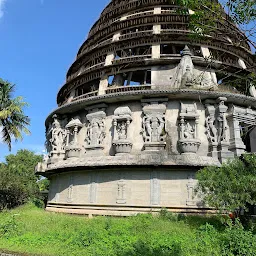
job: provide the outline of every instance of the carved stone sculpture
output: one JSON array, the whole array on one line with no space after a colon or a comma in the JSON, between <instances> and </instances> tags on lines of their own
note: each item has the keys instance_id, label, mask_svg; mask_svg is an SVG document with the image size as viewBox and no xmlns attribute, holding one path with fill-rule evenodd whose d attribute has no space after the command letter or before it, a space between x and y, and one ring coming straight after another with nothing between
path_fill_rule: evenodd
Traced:
<instances>
[{"instance_id":1,"label":"carved stone sculpture","mask_svg":"<svg viewBox=\"0 0 256 256\"><path fill-rule=\"evenodd\" d=\"M229 129L226 115L228 108L225 104L225 102L228 99L224 97L220 97L215 101L210 100L206 101L206 111L207 115L206 120L206 132L210 145L210 150L212 157L217 158L222 162L229 158L233 158L233 153L229 151L230 142L229 139Z\"/></svg>"},{"instance_id":2,"label":"carved stone sculpture","mask_svg":"<svg viewBox=\"0 0 256 256\"><path fill-rule=\"evenodd\" d=\"M147 100L143 101L143 110L144 116L142 122L142 133L144 141L144 149L147 150L160 150L165 148L166 144L165 140L166 138L165 123L166 101L165 99L150 99L152 100Z\"/></svg>"},{"instance_id":3,"label":"carved stone sculpture","mask_svg":"<svg viewBox=\"0 0 256 256\"><path fill-rule=\"evenodd\" d=\"M66 154L66 158L80 157L81 148L81 145L79 145L78 140L78 133L79 129L83 126L81 122L77 116L76 118L72 118L72 120L66 125L67 133L67 137Z\"/></svg>"},{"instance_id":4,"label":"carved stone sculpture","mask_svg":"<svg viewBox=\"0 0 256 256\"><path fill-rule=\"evenodd\" d=\"M198 131L199 115L197 111L197 107L196 103L192 104L187 104L181 103L180 122L180 136L179 145L181 153L196 153L201 143L200 139L199 141Z\"/></svg>"},{"instance_id":5,"label":"carved stone sculpture","mask_svg":"<svg viewBox=\"0 0 256 256\"><path fill-rule=\"evenodd\" d=\"M90 112L86 115L87 121L88 119L87 131L87 135L85 139L87 145L85 147L87 150L87 152L92 151L90 152L101 150L105 147L103 147L103 142L106 135L105 128L105 120L106 114L105 112L106 106L105 104L101 104L91 107L87 108L88 112Z\"/></svg>"},{"instance_id":6,"label":"carved stone sculpture","mask_svg":"<svg viewBox=\"0 0 256 256\"><path fill-rule=\"evenodd\" d=\"M193 71L194 67L191 56L192 56L192 54L188 46L186 45L181 54L182 56L180 63L177 68L177 71L175 77L174 87L179 88L179 87L183 88L192 86L194 82L194 76Z\"/></svg>"},{"instance_id":7,"label":"carved stone sculpture","mask_svg":"<svg viewBox=\"0 0 256 256\"><path fill-rule=\"evenodd\" d=\"M208 103L206 105L206 111L207 115L206 120L206 133L208 140L210 144L210 155L216 159L218 158L217 150L218 142L218 131L216 127L217 127L217 122L215 112L215 106Z\"/></svg>"},{"instance_id":8,"label":"carved stone sculpture","mask_svg":"<svg viewBox=\"0 0 256 256\"><path fill-rule=\"evenodd\" d=\"M115 110L114 115L113 123L114 129L113 145L117 154L119 154L130 153L132 146L131 140L129 136L130 135L129 130L130 123L132 119L131 116L131 111L129 107L120 107Z\"/></svg>"},{"instance_id":9,"label":"carved stone sculpture","mask_svg":"<svg viewBox=\"0 0 256 256\"><path fill-rule=\"evenodd\" d=\"M54 114L53 119L54 120L49 131L48 132L50 138L49 141L50 146L51 150L50 152L50 156L52 160L58 158L63 159L65 155L65 148L67 135L67 131L61 127L61 125L59 119L58 119L56 114L55 116Z\"/></svg>"}]
</instances>

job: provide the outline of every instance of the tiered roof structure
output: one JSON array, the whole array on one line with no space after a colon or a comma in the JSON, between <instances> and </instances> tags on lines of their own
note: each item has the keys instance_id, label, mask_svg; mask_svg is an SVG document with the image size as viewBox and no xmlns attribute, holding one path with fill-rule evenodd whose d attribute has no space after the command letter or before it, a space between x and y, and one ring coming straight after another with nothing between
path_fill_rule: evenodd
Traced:
<instances>
[{"instance_id":1,"label":"tiered roof structure","mask_svg":"<svg viewBox=\"0 0 256 256\"><path fill-rule=\"evenodd\" d=\"M228 159L253 149L252 139L254 135L256 118L256 94L254 88L242 83L235 84L237 77L249 73L254 64L253 55L245 37L223 12L223 19L215 23L217 28L204 37L191 37L189 21L192 10L181 11L174 0L113 0L103 11L100 17L91 29L87 39L80 48L75 61L67 72L66 82L59 91L57 97L58 108L46 118L46 133L48 154L43 163L38 165L37 172L50 178L51 184L47 210L88 214L128 215L140 212L157 211L163 207L172 210L189 212L204 209L199 198L193 198L196 171L204 166L220 164ZM233 86L225 86L222 80L233 82Z\"/></svg>"}]
</instances>

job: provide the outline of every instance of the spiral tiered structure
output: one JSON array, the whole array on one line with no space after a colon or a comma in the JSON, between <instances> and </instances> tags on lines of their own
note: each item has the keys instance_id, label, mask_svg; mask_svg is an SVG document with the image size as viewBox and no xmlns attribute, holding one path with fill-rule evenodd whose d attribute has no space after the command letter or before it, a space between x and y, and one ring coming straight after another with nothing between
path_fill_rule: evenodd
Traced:
<instances>
[{"instance_id":1,"label":"spiral tiered structure","mask_svg":"<svg viewBox=\"0 0 256 256\"><path fill-rule=\"evenodd\" d=\"M37 172L46 176L51 180L47 210L87 214L128 215L140 212L157 211L163 207L175 211L191 212L204 209L199 198L194 197L195 175L198 169L208 165L217 165L231 158L253 150L252 141L256 119L255 88L241 82L237 83L237 77L250 72L254 65L254 59L245 37L223 12L223 20L216 22L215 30L205 37L196 37L192 40L189 25L191 10L180 12L175 1L165 0L113 0L108 5L90 31L88 37L79 50L75 61L68 71L66 81L58 93L57 98L58 107L46 120L46 133L48 154L43 163L38 165ZM224 86L227 81L236 86Z\"/></svg>"}]
</instances>

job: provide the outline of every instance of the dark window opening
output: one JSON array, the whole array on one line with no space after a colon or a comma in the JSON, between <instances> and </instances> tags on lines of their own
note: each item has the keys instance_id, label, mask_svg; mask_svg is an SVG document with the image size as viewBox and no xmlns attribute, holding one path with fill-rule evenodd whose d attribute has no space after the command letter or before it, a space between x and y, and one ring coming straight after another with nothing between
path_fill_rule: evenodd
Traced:
<instances>
[{"instance_id":1,"label":"dark window opening","mask_svg":"<svg viewBox=\"0 0 256 256\"><path fill-rule=\"evenodd\" d=\"M256 153L256 126L246 125L242 124L241 128L242 134L242 139L246 147L246 151Z\"/></svg>"},{"instance_id":2,"label":"dark window opening","mask_svg":"<svg viewBox=\"0 0 256 256\"><path fill-rule=\"evenodd\" d=\"M181 54L183 50L185 47L185 45L168 44L162 44L161 47L161 54Z\"/></svg>"},{"instance_id":3,"label":"dark window opening","mask_svg":"<svg viewBox=\"0 0 256 256\"><path fill-rule=\"evenodd\" d=\"M76 95L76 97L92 92L97 91L99 88L99 84L100 80L98 79L93 81L92 81L81 86L76 89L75 97Z\"/></svg>"},{"instance_id":4,"label":"dark window opening","mask_svg":"<svg viewBox=\"0 0 256 256\"><path fill-rule=\"evenodd\" d=\"M109 81L109 85L114 86L136 86L148 84L151 84L151 70L140 70L136 71L130 71L132 72L118 74L114 76L109 76L108 81Z\"/></svg>"}]
</instances>

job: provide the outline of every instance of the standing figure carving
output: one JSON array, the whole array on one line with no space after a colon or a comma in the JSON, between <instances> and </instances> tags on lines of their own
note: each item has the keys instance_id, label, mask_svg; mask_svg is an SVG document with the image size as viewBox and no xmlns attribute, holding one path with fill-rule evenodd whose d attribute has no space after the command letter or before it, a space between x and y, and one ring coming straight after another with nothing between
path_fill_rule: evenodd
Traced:
<instances>
[{"instance_id":1,"label":"standing figure carving","mask_svg":"<svg viewBox=\"0 0 256 256\"><path fill-rule=\"evenodd\" d=\"M165 125L166 121L165 119L166 107L168 99L164 98L151 98L153 99L148 99L142 100L143 112L144 115L142 121L142 128L141 132L144 142L144 150L147 151L157 151L165 149L166 145L166 134Z\"/></svg>"},{"instance_id":2,"label":"standing figure carving","mask_svg":"<svg viewBox=\"0 0 256 256\"><path fill-rule=\"evenodd\" d=\"M218 132L216 127L215 124L216 119L215 119L214 115L210 115L206 117L206 130L207 136L210 142L217 142L218 140Z\"/></svg>"},{"instance_id":3,"label":"standing figure carving","mask_svg":"<svg viewBox=\"0 0 256 256\"><path fill-rule=\"evenodd\" d=\"M178 142L180 150L182 154L191 153L192 153L196 154L201 144L199 137L198 131L199 127L199 114L197 110L197 106L196 103L190 104L192 103L182 103L181 101L181 110L179 115L180 133L180 138Z\"/></svg>"},{"instance_id":4,"label":"standing figure carving","mask_svg":"<svg viewBox=\"0 0 256 256\"><path fill-rule=\"evenodd\" d=\"M94 146L102 145L103 143L103 141L106 135L105 130L105 123L103 119L95 118L94 118L90 121L92 122L89 122L87 130L87 135L86 140L89 146Z\"/></svg>"},{"instance_id":5,"label":"standing figure carving","mask_svg":"<svg viewBox=\"0 0 256 256\"><path fill-rule=\"evenodd\" d=\"M228 142L227 135L228 129L226 117L225 115L227 108L225 105L223 100L221 101L220 101L218 109L219 109L218 121L219 125L218 136L218 142Z\"/></svg>"},{"instance_id":6,"label":"standing figure carving","mask_svg":"<svg viewBox=\"0 0 256 256\"><path fill-rule=\"evenodd\" d=\"M185 124L184 133L184 138L189 139L194 139L195 129L191 126L189 122L187 122L186 126Z\"/></svg>"},{"instance_id":7,"label":"standing figure carving","mask_svg":"<svg viewBox=\"0 0 256 256\"><path fill-rule=\"evenodd\" d=\"M87 116L86 114L86 119L88 120L87 127L87 132L86 136L85 141L87 145L85 146L86 152L87 154L94 155L104 154L103 150L104 148L104 140L106 136L105 128L106 129L105 123L106 113L105 111L107 107L107 105L102 103L102 104L95 105L85 108L88 112Z\"/></svg>"},{"instance_id":8,"label":"standing figure carving","mask_svg":"<svg viewBox=\"0 0 256 256\"><path fill-rule=\"evenodd\" d=\"M126 122L124 121L120 122L122 123L117 124L117 128L118 140L123 140L127 139L127 126L128 126Z\"/></svg>"},{"instance_id":9,"label":"standing figure carving","mask_svg":"<svg viewBox=\"0 0 256 256\"><path fill-rule=\"evenodd\" d=\"M228 108L225 104L225 102L228 99L224 97L219 97L216 101L210 100L206 100L206 111L207 115L206 120L206 132L209 142L210 154L213 158L218 159L222 162L229 158L232 158L234 154L229 149L230 144L229 137L230 137L229 132L229 127L227 121L227 116L226 118Z\"/></svg>"},{"instance_id":10,"label":"standing figure carving","mask_svg":"<svg viewBox=\"0 0 256 256\"><path fill-rule=\"evenodd\" d=\"M60 122L57 117L57 115L54 115L53 117L54 121L53 121L51 129L50 128L49 133L51 136L50 140L49 140L51 147L52 152L61 153L64 151L65 146L65 142L67 134L66 130L61 128L61 126Z\"/></svg>"},{"instance_id":11,"label":"standing figure carving","mask_svg":"<svg viewBox=\"0 0 256 256\"><path fill-rule=\"evenodd\" d=\"M164 132L165 120L164 116L160 114L146 114L143 118L143 137L146 142L159 142L163 141Z\"/></svg>"}]
</instances>

